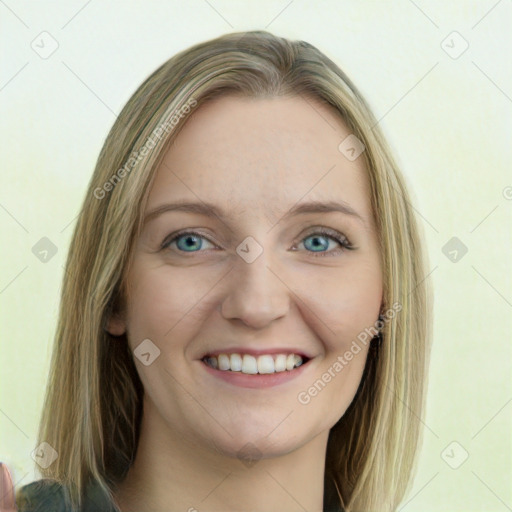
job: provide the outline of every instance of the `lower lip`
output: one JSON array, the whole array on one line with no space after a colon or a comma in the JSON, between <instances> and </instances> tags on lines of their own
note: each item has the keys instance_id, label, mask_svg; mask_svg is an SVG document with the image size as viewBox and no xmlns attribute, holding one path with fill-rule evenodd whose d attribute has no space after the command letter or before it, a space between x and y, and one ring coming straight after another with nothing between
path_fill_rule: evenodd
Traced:
<instances>
[{"instance_id":1,"label":"lower lip","mask_svg":"<svg viewBox=\"0 0 512 512\"><path fill-rule=\"evenodd\" d=\"M300 376L313 360L311 360L292 370L268 374L245 374L241 372L214 369L201 360L199 361L206 371L212 375L233 385L246 388L267 388L283 384Z\"/></svg>"}]
</instances>

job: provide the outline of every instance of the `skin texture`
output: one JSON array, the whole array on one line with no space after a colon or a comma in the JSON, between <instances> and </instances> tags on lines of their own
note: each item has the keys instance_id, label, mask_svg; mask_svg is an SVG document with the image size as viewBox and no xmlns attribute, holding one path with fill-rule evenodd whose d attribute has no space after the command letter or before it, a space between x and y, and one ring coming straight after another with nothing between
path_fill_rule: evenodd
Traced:
<instances>
[{"instance_id":1,"label":"skin texture","mask_svg":"<svg viewBox=\"0 0 512 512\"><path fill-rule=\"evenodd\" d=\"M316 101L299 97L251 98L226 96L202 105L191 115L157 171L145 213L172 201L210 202L227 211L227 218L180 212L166 212L147 222L137 244L128 274L129 292L125 311L110 319L109 331L116 336L126 332L132 351L147 338L159 348L160 356L147 366L134 358L145 390L142 430L135 462L115 496L122 512L141 510L200 510L281 511L322 511L324 466L329 429L338 421L354 398L363 370L369 345L364 346L307 405L299 402L297 394L310 388L348 350L358 334L376 322L382 302L382 272L364 160L349 161L337 147L351 133L332 109ZM240 388L208 374L201 359L205 353L237 345L256 349L294 347L313 356L298 377L278 386L260 389ZM283 218L293 205L314 200L343 200L359 213L362 219L338 212L304 214ZM249 264L235 250L250 235L264 251ZM176 232L189 229L201 232L201 238L193 240L187 250L187 235L162 250L161 244ZM348 251L328 235L317 234L320 227L336 230L357 248ZM259 460L250 465L242 463L239 453L248 442Z\"/></svg>"}]
</instances>

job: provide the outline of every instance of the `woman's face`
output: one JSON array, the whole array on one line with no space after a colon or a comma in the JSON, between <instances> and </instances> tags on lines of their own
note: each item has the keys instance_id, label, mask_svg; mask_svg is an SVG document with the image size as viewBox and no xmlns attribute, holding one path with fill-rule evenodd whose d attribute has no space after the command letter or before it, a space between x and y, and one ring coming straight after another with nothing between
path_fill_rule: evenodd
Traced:
<instances>
[{"instance_id":1,"label":"woman's face","mask_svg":"<svg viewBox=\"0 0 512 512\"><path fill-rule=\"evenodd\" d=\"M123 315L111 319L108 330L115 335L126 332L145 391L144 420L161 426L168 435L193 443L200 448L239 458L249 446L263 458L288 453L329 431L351 403L361 378L369 345L358 341L358 336L377 321L382 298L381 267L363 156L347 159L338 146L351 133L335 113L315 100L296 97L256 99L226 96L200 106L193 112L157 171L145 213L147 218L128 273L129 294ZM281 370L296 359L276 355L307 355L308 361L295 369L269 373L249 373ZM321 204L344 203L346 211L309 208L293 211L314 201ZM203 357L224 354L209 363L234 365L232 370L213 369ZM178 203L194 203L195 208L170 208ZM237 371L240 358L245 359L242 371Z\"/></svg>"}]
</instances>

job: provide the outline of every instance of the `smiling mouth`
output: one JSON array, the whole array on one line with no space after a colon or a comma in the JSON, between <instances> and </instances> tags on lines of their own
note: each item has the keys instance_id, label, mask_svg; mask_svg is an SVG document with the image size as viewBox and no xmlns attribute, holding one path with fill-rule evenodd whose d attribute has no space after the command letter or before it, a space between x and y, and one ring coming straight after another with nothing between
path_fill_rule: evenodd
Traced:
<instances>
[{"instance_id":1,"label":"smiling mouth","mask_svg":"<svg viewBox=\"0 0 512 512\"><path fill-rule=\"evenodd\" d=\"M236 372L249 375L266 374L271 374L291 371L310 361L307 357L292 353L288 354L271 354L261 355L257 357L247 354L242 354L235 353L231 354L218 354L218 356L208 355L201 360L208 366L217 370L229 372Z\"/></svg>"}]
</instances>

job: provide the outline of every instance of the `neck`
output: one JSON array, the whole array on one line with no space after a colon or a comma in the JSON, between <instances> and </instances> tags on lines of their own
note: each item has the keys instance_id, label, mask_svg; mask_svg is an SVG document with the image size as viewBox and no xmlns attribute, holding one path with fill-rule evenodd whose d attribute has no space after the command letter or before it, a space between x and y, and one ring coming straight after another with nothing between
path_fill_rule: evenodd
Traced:
<instances>
[{"instance_id":1,"label":"neck","mask_svg":"<svg viewBox=\"0 0 512 512\"><path fill-rule=\"evenodd\" d=\"M240 512L293 512L297 511L323 512L324 471L328 432L319 435L290 453L276 457L268 458L254 454L242 459L228 456L213 449L200 446L170 430L157 413L146 414L150 404L146 402L136 457L125 478L114 493L118 507L121 512L176 510L191 512L209 512L230 510Z\"/></svg>"}]
</instances>

